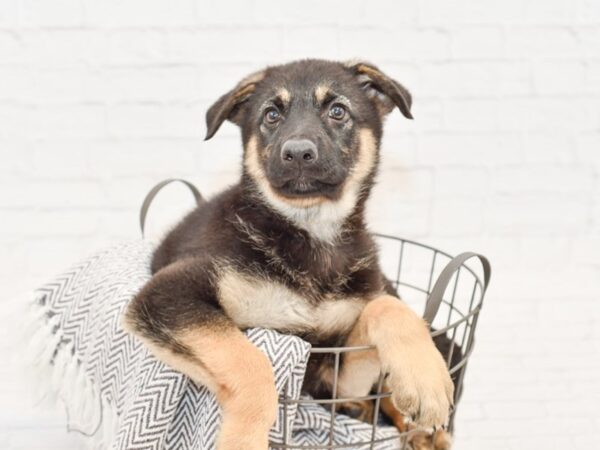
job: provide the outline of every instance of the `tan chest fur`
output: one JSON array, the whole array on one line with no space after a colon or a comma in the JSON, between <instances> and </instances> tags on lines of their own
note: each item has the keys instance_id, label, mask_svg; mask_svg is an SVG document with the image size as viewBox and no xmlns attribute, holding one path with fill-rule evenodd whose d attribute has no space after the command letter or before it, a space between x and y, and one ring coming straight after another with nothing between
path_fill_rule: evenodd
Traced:
<instances>
[{"instance_id":1,"label":"tan chest fur","mask_svg":"<svg viewBox=\"0 0 600 450\"><path fill-rule=\"evenodd\" d=\"M350 330L357 319L365 304L364 299L332 297L323 299L318 305L311 304L308 300L280 283L269 280L240 273L231 269L226 269L218 274L218 288L220 304L231 319L241 328L252 327L261 327L298 332L317 332L324 335Z\"/></svg>"}]
</instances>

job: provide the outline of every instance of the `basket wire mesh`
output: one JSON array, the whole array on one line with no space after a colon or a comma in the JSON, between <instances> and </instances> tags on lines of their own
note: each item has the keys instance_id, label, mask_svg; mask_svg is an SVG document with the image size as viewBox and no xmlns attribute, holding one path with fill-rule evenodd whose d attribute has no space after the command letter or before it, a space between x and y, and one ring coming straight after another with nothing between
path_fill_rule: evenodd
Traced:
<instances>
[{"instance_id":1,"label":"basket wire mesh","mask_svg":"<svg viewBox=\"0 0 600 450\"><path fill-rule=\"evenodd\" d=\"M432 327L431 334L435 341L444 340L447 345L443 350L438 346L444 357L455 386L454 407L450 415L448 430L452 433L457 406L461 396L466 368L474 347L474 335L490 275L490 265L485 257L472 253L464 253L454 258L441 250L414 241L377 233L382 268L403 300L417 310L424 309L423 317ZM311 355L330 354L334 359L334 372L331 398L317 399L303 397L299 399L288 398L285 394L279 398L283 408L283 442L270 442L270 447L276 449L287 449L318 450L349 449L374 450L377 444L396 439L399 450L410 448L409 442L411 435L423 430L411 429L391 436L377 437L380 418L380 402L392 394L384 390L385 374L381 372L373 392L363 397L339 398L337 394L339 371L341 358L347 353L373 351L373 346L311 348ZM287 429L289 408L316 403L329 411L330 421L327 443L316 445L298 444L293 442L291 431ZM373 417L370 422L371 428L370 439L344 443L336 443L334 434L335 422L339 407L343 403L364 401L374 402ZM478 258L483 268L483 278L465 262L472 258Z\"/></svg>"},{"instance_id":2,"label":"basket wire mesh","mask_svg":"<svg viewBox=\"0 0 600 450\"><path fill-rule=\"evenodd\" d=\"M474 253L464 253L454 257L438 249L417 242L389 235L377 234L382 268L402 299L418 311L424 305L423 319L432 326L432 336L444 356L455 386L454 397L454 408L450 415L448 429L452 433L456 411L462 392L466 367L473 350L475 340L474 335L491 271L489 261L484 257ZM331 354L334 359L334 374L331 398L321 399L280 397L280 402L283 406L283 442L269 442L270 448L281 449L323 450L346 449L375 450L377 444L394 439L399 440L399 449L409 448L409 437L420 430L414 429L390 436L377 437L381 400L391 396L391 392L384 392L385 373L380 374L373 392L363 397L338 398L337 393L339 372L341 359L346 353L373 351L373 346L311 348L311 354ZM327 409L331 417L327 443L320 445L293 444L291 430L287 429L290 410L304 404L317 404ZM374 411L371 426L370 439L340 444L335 442L334 429L338 406L345 402L373 401ZM140 213L140 225L143 236L148 208L159 191L165 186L174 182L181 182L190 189L197 203L201 203L202 197L197 188L188 181L180 179L167 179L154 186L144 200ZM473 258L478 258L482 267L483 278L465 262ZM438 340L447 343L447 348L441 349Z\"/></svg>"}]
</instances>

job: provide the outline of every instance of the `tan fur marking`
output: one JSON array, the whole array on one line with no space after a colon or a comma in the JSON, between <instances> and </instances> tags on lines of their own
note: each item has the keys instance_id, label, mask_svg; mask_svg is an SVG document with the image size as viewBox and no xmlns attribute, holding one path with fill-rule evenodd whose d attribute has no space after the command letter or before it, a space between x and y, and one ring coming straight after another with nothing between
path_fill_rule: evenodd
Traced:
<instances>
[{"instance_id":1,"label":"tan fur marking","mask_svg":"<svg viewBox=\"0 0 600 450\"><path fill-rule=\"evenodd\" d=\"M344 364L340 373L338 383L338 390L343 397L359 397L368 395L381 372L381 365L376 350L360 350L362 351L348 352L344 357ZM359 343L358 341L348 340L345 346L356 346L365 345L364 342Z\"/></svg>"},{"instance_id":2,"label":"tan fur marking","mask_svg":"<svg viewBox=\"0 0 600 450\"><path fill-rule=\"evenodd\" d=\"M252 93L256 90L256 85L254 84L248 84L238 89L234 94L234 99L241 99L246 96L247 96Z\"/></svg>"},{"instance_id":3,"label":"tan fur marking","mask_svg":"<svg viewBox=\"0 0 600 450\"><path fill-rule=\"evenodd\" d=\"M315 98L319 104L323 103L324 100L329 92L330 86L329 84L323 84L316 87L315 92Z\"/></svg>"},{"instance_id":4,"label":"tan fur marking","mask_svg":"<svg viewBox=\"0 0 600 450\"><path fill-rule=\"evenodd\" d=\"M240 330L232 326L217 326L211 327L201 327L178 332L174 337L193 352L193 357L180 355L142 336L136 335L159 360L186 375L196 382L205 386L215 394L223 412L223 419L217 445L217 450L237 450L241 448L255 450L265 450L268 445L268 433L276 418L278 393L275 389L274 376L271 364L265 355L259 349L249 342ZM130 331L133 325L124 319L124 327Z\"/></svg>"},{"instance_id":5,"label":"tan fur marking","mask_svg":"<svg viewBox=\"0 0 600 450\"><path fill-rule=\"evenodd\" d=\"M277 96L281 99L283 103L288 104L291 100L291 95L289 91L285 88L281 88L277 90Z\"/></svg>"},{"instance_id":6,"label":"tan fur marking","mask_svg":"<svg viewBox=\"0 0 600 450\"><path fill-rule=\"evenodd\" d=\"M297 331L317 331L321 334L336 333L350 329L356 321L364 306L364 300L355 298L325 298L317 307L306 298L275 281L242 274L223 265L219 270L220 276L218 283L219 296L221 305L237 326L244 328L258 326Z\"/></svg>"},{"instance_id":7,"label":"tan fur marking","mask_svg":"<svg viewBox=\"0 0 600 450\"><path fill-rule=\"evenodd\" d=\"M354 185L359 184L370 174L374 167L376 160L376 142L372 131L368 128L364 128L359 131L359 152L358 159L352 170L351 174L346 185Z\"/></svg>"},{"instance_id":8,"label":"tan fur marking","mask_svg":"<svg viewBox=\"0 0 600 450\"><path fill-rule=\"evenodd\" d=\"M385 398L381 399L380 406L381 409L388 417L400 432L406 432L407 428L406 418L401 414L393 404L390 396ZM389 391L389 388L386 384L383 389L385 391Z\"/></svg>"},{"instance_id":9,"label":"tan fur marking","mask_svg":"<svg viewBox=\"0 0 600 450\"><path fill-rule=\"evenodd\" d=\"M246 339L241 330L233 328L214 331L199 329L192 329L182 333L180 339L196 352L199 359L214 376L214 382L217 387L215 393L223 411L223 419L217 447L221 449L247 448L258 449L267 448L268 432L275 420L277 407L277 394L274 383L274 376L271 364L264 354Z\"/></svg>"},{"instance_id":10,"label":"tan fur marking","mask_svg":"<svg viewBox=\"0 0 600 450\"><path fill-rule=\"evenodd\" d=\"M299 208L307 208L315 206L323 203L327 201L327 198L320 196L311 197L299 198L286 197L275 192L272 193L279 199Z\"/></svg>"},{"instance_id":11,"label":"tan fur marking","mask_svg":"<svg viewBox=\"0 0 600 450\"><path fill-rule=\"evenodd\" d=\"M377 70L365 64L358 64L356 67L359 72L368 75L378 77L376 76L381 76L381 73Z\"/></svg>"},{"instance_id":12,"label":"tan fur marking","mask_svg":"<svg viewBox=\"0 0 600 450\"><path fill-rule=\"evenodd\" d=\"M260 163L260 157L257 145L257 138L253 135L249 140L246 147L245 166L250 174L258 184L263 194L269 199L276 199L301 208L305 208L317 205L326 201L325 197L319 196L304 198L289 198L279 194L273 190L265 175L262 167Z\"/></svg>"},{"instance_id":13,"label":"tan fur marking","mask_svg":"<svg viewBox=\"0 0 600 450\"><path fill-rule=\"evenodd\" d=\"M291 199L280 195L274 191L264 173L261 163L257 137L252 136L246 145L244 163L247 171L256 182L260 193L274 209L302 228L306 229L312 235L326 242L332 242L339 236L343 222L353 210L360 194L360 190L366 177L373 171L376 161L377 145L373 132L367 128L359 129L359 153L355 164L347 178L342 189L340 198L334 201L320 197L312 197L304 199Z\"/></svg>"},{"instance_id":14,"label":"tan fur marking","mask_svg":"<svg viewBox=\"0 0 600 450\"><path fill-rule=\"evenodd\" d=\"M135 325L130 323L124 315L122 322L122 328L129 333L134 334L138 340L142 342L151 352L157 359L183 373L196 382L207 387L211 392L215 392L217 389L213 375L199 364L195 363L191 360L175 353L151 340L135 332Z\"/></svg>"},{"instance_id":15,"label":"tan fur marking","mask_svg":"<svg viewBox=\"0 0 600 450\"><path fill-rule=\"evenodd\" d=\"M261 157L259 153L257 138L256 136L251 136L247 143L244 161L244 164L249 173L258 184L260 189L266 194L272 192L272 189L267 179L260 162Z\"/></svg>"},{"instance_id":16,"label":"tan fur marking","mask_svg":"<svg viewBox=\"0 0 600 450\"><path fill-rule=\"evenodd\" d=\"M376 357L383 371L389 373L388 383L392 391L392 401L398 410L408 416L415 416L417 425L426 427L441 426L447 423L454 390L444 359L435 346L424 321L407 306L396 298L388 295L382 295L366 305L348 339L347 345L375 345L377 351L376 356L367 352L362 356L356 355L349 360L340 376L340 384L351 384L352 365L361 368L366 364L373 365Z\"/></svg>"},{"instance_id":17,"label":"tan fur marking","mask_svg":"<svg viewBox=\"0 0 600 450\"><path fill-rule=\"evenodd\" d=\"M242 86L250 84L254 84L258 83L264 79L266 75L266 71L264 70L260 70L249 75L244 78L239 82L238 82L237 86Z\"/></svg>"},{"instance_id":18,"label":"tan fur marking","mask_svg":"<svg viewBox=\"0 0 600 450\"><path fill-rule=\"evenodd\" d=\"M359 131L359 153L357 161L352 169L351 173L346 182L344 188L351 189L364 180L366 176L370 174L376 162L376 143L375 138L371 130L367 128L364 128ZM261 186L266 189L270 193L288 201L301 200L305 199L290 199L276 194L271 188L260 164L260 158L257 146L257 138L253 135L249 140L246 149L247 154L245 160L246 167L255 180L259 181Z\"/></svg>"},{"instance_id":19,"label":"tan fur marking","mask_svg":"<svg viewBox=\"0 0 600 450\"><path fill-rule=\"evenodd\" d=\"M360 64L368 64L367 62L359 58L354 58L343 62L344 67L350 68L356 66Z\"/></svg>"}]
</instances>

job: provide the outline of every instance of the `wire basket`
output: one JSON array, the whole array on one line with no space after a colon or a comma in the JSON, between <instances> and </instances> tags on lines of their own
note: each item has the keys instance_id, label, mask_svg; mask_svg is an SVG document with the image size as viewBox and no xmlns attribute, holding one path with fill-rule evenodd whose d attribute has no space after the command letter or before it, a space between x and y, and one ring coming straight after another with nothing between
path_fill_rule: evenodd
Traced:
<instances>
[{"instance_id":1,"label":"wire basket","mask_svg":"<svg viewBox=\"0 0 600 450\"><path fill-rule=\"evenodd\" d=\"M472 253L464 253L454 258L441 250L409 240L377 233L382 267L403 300L417 310L424 308L423 317L432 327L432 337L445 358L455 387L454 408L451 414L448 429L453 430L456 411L462 392L466 367L473 350L475 339L474 335L491 271L488 260L483 256ZM364 397L337 398L337 389L340 361L344 354L351 352L365 352L374 349L373 345L356 347L311 348L311 355L328 356L334 359L334 374L331 398L318 399L308 398L295 399L284 396L280 398L284 413L283 428L283 442L270 442L270 447L276 449L352 449L371 450L384 441L398 440L399 449L409 448L409 436L419 430L411 430L385 437L377 437L380 403L383 398L390 397L391 393L383 391L385 374L381 373L374 392ZM303 405L320 405L330 411L330 421L328 442L321 445L292 444L287 427L289 411ZM370 401L374 403L371 435L369 439L341 444L334 441L334 427L339 405L350 402ZM479 259L483 268L483 277L465 263L472 258Z\"/></svg>"},{"instance_id":2,"label":"wire basket","mask_svg":"<svg viewBox=\"0 0 600 450\"><path fill-rule=\"evenodd\" d=\"M393 285L402 300L418 311L423 307L423 318L432 328L432 336L436 345L446 359L450 374L455 386L454 397L454 408L451 413L448 428L452 433L456 411L462 392L466 368L474 346L474 335L491 271L489 262L483 255L467 252L454 257L438 249L413 241L383 234L376 234L379 246L380 263L384 272ZM312 348L311 355L328 356L334 360L334 374L331 398L320 399L279 397L280 403L283 407L283 442L269 442L270 448L277 449L325 450L348 449L373 450L378 444L395 439L399 441L400 449L409 448L409 436L419 430L415 429L386 437L377 437L380 401L392 394L383 390L386 373L380 373L375 392L363 397L337 398L337 388L341 358L347 353L373 351L373 346ZM329 442L319 445L296 444L291 442L291 434L288 428L288 416L302 404L320 405L330 412ZM339 405L346 403L368 401L374 403L370 439L340 444L334 441L334 427ZM173 182L180 182L190 189L197 204L201 202L202 196L194 185L183 179L168 179L159 183L147 194L140 211L140 226L143 236L147 213L152 200L162 188ZM465 263L472 258L478 258L482 267L482 277L472 268Z\"/></svg>"}]
</instances>

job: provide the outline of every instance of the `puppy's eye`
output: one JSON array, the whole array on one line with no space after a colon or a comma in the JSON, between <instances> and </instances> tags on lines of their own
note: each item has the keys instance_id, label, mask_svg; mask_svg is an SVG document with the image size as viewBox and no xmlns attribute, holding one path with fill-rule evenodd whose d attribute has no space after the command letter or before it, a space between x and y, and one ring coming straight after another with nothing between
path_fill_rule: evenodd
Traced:
<instances>
[{"instance_id":1,"label":"puppy's eye","mask_svg":"<svg viewBox=\"0 0 600 450\"><path fill-rule=\"evenodd\" d=\"M336 104L332 105L329 111L329 117L335 120L343 120L346 115L346 111L345 107L339 104Z\"/></svg>"},{"instance_id":2,"label":"puppy's eye","mask_svg":"<svg viewBox=\"0 0 600 450\"><path fill-rule=\"evenodd\" d=\"M281 116L278 110L274 108L270 108L265 111L264 118L265 121L270 124L273 124L277 122L281 119Z\"/></svg>"}]
</instances>

